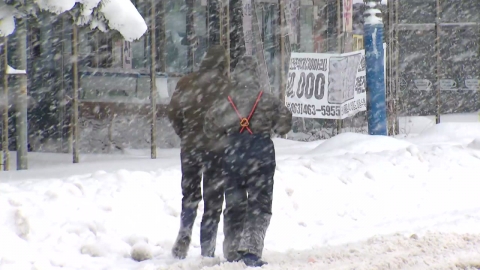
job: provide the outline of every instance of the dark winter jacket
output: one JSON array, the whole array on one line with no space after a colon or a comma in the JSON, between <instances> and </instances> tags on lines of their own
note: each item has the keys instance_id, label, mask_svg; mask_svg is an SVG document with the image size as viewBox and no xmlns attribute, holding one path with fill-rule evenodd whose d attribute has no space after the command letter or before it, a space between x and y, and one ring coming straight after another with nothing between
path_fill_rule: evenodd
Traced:
<instances>
[{"instance_id":1,"label":"dark winter jacket","mask_svg":"<svg viewBox=\"0 0 480 270\"><path fill-rule=\"evenodd\" d=\"M219 100L227 99L227 91L230 87L230 82L226 74L226 52L222 46L218 45L209 48L200 66L199 71L190 74L180 79L178 82L170 103L168 107L168 117L176 133L181 139L182 148L210 150L214 144L207 138L203 132L204 121L206 112L211 108L213 104Z\"/></svg>"},{"instance_id":2,"label":"dark winter jacket","mask_svg":"<svg viewBox=\"0 0 480 270\"><path fill-rule=\"evenodd\" d=\"M264 134L269 135L273 132L279 135L285 135L291 130L292 124L292 114L280 99L265 91L262 96L250 121L250 128L254 134ZM232 81L233 85L232 91L229 93L242 117L247 117L255 103L258 95L261 90L258 76L256 74L256 63L254 59L250 57L243 57L239 62L233 73ZM205 119L204 132L210 138L219 140L223 136L240 132L240 120L228 99L224 98L216 102L213 106L207 113Z\"/></svg>"}]
</instances>

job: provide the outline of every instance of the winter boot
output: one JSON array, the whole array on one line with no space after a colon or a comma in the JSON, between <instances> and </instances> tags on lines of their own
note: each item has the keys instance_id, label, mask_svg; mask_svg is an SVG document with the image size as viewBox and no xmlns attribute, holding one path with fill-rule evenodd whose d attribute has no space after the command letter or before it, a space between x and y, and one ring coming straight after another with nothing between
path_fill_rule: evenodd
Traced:
<instances>
[{"instance_id":1,"label":"winter boot","mask_svg":"<svg viewBox=\"0 0 480 270\"><path fill-rule=\"evenodd\" d=\"M180 233L179 234L174 245L172 249L172 256L178 259L185 259L188 253L189 247L191 241L191 237L192 236Z\"/></svg>"},{"instance_id":2,"label":"winter boot","mask_svg":"<svg viewBox=\"0 0 480 270\"><path fill-rule=\"evenodd\" d=\"M242 261L249 267L262 267L263 265L267 265L268 263L262 260L257 256L253 254L249 253L247 253L242 257Z\"/></svg>"}]
</instances>

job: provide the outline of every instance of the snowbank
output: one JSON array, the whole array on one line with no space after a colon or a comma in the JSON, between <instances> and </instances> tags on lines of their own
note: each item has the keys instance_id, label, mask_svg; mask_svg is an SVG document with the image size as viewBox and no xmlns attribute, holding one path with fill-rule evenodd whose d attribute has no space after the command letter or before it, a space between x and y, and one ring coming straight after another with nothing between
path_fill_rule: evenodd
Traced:
<instances>
[{"instance_id":1,"label":"snowbank","mask_svg":"<svg viewBox=\"0 0 480 270\"><path fill-rule=\"evenodd\" d=\"M370 152L392 151L405 148L411 145L410 143L390 137L382 136L372 136L364 134L352 133L349 132L340 134L328 140L321 144L312 151L312 153L342 155L348 153L362 154Z\"/></svg>"},{"instance_id":2,"label":"snowbank","mask_svg":"<svg viewBox=\"0 0 480 270\"><path fill-rule=\"evenodd\" d=\"M476 124L454 124L435 127L418 136L417 141L349 134L345 134L325 141L306 143L275 139L278 157L274 193L273 216L265 244L265 259L271 263L266 269L442 269L459 265L472 266L479 262L478 253L480 249L480 203L478 199L480 158L480 150L474 147L480 134ZM172 259L170 251L178 229L181 204L179 151L175 149L158 149L159 159L151 160L148 153L136 151L126 155L82 155L81 164L71 165L71 155L30 153L33 170L20 172L0 172L0 269L54 269L62 267L70 269L245 269L242 263L224 263L222 256L223 226L219 227L216 258L203 260L200 256L199 229L200 218L196 219L189 257L183 261ZM451 143L445 145L442 138L448 138ZM455 137L455 133L462 133L463 138ZM204 209L201 203L198 218Z\"/></svg>"},{"instance_id":3,"label":"snowbank","mask_svg":"<svg viewBox=\"0 0 480 270\"><path fill-rule=\"evenodd\" d=\"M455 123L441 123L430 128L421 133L421 137L413 138L410 141L418 143L449 143L459 144L468 143L472 141L472 139L480 138L480 122L467 124L463 123Z\"/></svg>"}]
</instances>

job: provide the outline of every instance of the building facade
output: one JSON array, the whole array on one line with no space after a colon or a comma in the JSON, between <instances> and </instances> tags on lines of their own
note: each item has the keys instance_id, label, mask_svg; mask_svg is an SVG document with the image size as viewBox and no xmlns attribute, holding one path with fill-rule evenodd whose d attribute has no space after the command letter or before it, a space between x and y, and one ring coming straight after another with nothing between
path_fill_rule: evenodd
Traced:
<instances>
[{"instance_id":1,"label":"building facade","mask_svg":"<svg viewBox=\"0 0 480 270\"><path fill-rule=\"evenodd\" d=\"M387 86L390 101L395 100L395 115L428 115L471 112L480 110L478 88L480 21L480 2L459 0L446 1L426 0L392 0L382 7L385 27L385 40L388 45ZM110 150L113 145L123 147L142 147L149 144L148 122L150 85L151 45L150 30L138 41L126 42L117 34L82 28L79 32L80 114L82 126L82 151ZM69 151L72 89L72 35L71 18L66 14L59 16L42 13L28 21L29 130L31 150ZM175 137L164 117L164 108L168 102L178 80L184 74L196 70L209 44L222 42L225 33L220 20L226 11L218 0L169 0L155 2L156 14L151 16L151 1L135 0L134 3L149 25L155 19L158 113L160 146L174 146L179 142L167 138ZM350 12L348 5L352 1L326 0L297 0L294 14L296 21L288 36L289 52L338 52L359 49L363 32L363 4L352 4ZM280 91L280 47L279 2L275 0L254 1L254 13L258 24L272 91ZM229 9L230 27L236 29L230 33L231 64L233 69L236 59L242 52L241 11L246 1L231 0ZM333 124L328 121L308 121L307 129ZM15 50L15 34L11 38L9 50ZM10 53L9 63L15 67L14 53ZM12 109L11 125L16 120ZM365 115L357 116L363 124ZM15 139L11 130L11 143ZM394 113L389 104L389 113Z\"/></svg>"},{"instance_id":2,"label":"building facade","mask_svg":"<svg viewBox=\"0 0 480 270\"><path fill-rule=\"evenodd\" d=\"M139 41L125 42L118 33L97 31L84 26L79 31L79 87L82 151L108 151L113 145L123 147L142 147L148 144L149 137L148 124L150 84L151 48L151 28ZM71 103L72 97L72 21L68 14L56 16L44 12L28 20L28 82L29 104L28 118L29 124L29 141L31 150L67 152L71 150L70 126L72 115ZM225 22L220 21L227 11L219 0L177 0L155 1L155 15L151 15L152 1L132 0L149 25L155 20L157 83L157 108L160 146L172 146L179 142L170 142L168 137L175 137L164 117L164 110L179 78L186 73L196 70L210 44L224 41ZM298 23L295 29L296 39L291 51L316 52L337 51L339 42L337 22L339 18L338 0L298 0L298 8L294 14ZM273 0L254 1L254 11L258 24L272 91L281 92L279 63L280 53L279 1ZM242 53L242 28L238 10L243 8L243 0L230 0L229 10L231 63L233 69L236 60ZM9 39L9 63L15 67L15 32ZM12 151L14 148L14 109L12 107L10 141Z\"/></svg>"}]
</instances>

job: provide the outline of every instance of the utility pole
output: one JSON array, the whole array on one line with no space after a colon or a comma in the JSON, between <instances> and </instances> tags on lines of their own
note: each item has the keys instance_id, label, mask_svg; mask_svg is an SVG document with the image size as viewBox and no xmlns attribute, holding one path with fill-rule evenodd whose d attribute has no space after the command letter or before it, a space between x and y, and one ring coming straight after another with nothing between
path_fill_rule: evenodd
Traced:
<instances>
[{"instance_id":1,"label":"utility pole","mask_svg":"<svg viewBox=\"0 0 480 270\"><path fill-rule=\"evenodd\" d=\"M388 135L387 128L386 98L385 87L385 82L383 36L384 29L381 11L376 6L380 4L380 0L364 0L366 7L364 14L365 21L364 28L364 41L366 65L367 99L368 131L370 135Z\"/></svg>"},{"instance_id":2,"label":"utility pole","mask_svg":"<svg viewBox=\"0 0 480 270\"><path fill-rule=\"evenodd\" d=\"M9 100L8 77L7 68L8 64L7 60L8 53L7 49L8 39L7 37L3 37L3 45L0 49L0 75L2 76L3 84L3 101L0 101L3 103L2 124L2 151L3 153L1 162L2 162L4 171L8 171L9 169L10 156L9 149L9 131L8 122L9 116L8 118L9 112Z\"/></svg>"},{"instance_id":3,"label":"utility pole","mask_svg":"<svg viewBox=\"0 0 480 270\"><path fill-rule=\"evenodd\" d=\"M28 105L27 104L27 73L26 75L27 67L27 18L22 18L17 20L16 27L16 31L14 40L15 54L14 52L15 64L15 68L18 70L24 70L25 72L15 74L15 106L16 116L15 120L16 124L16 139L17 161L17 170L28 170L28 139L27 116Z\"/></svg>"}]
</instances>

